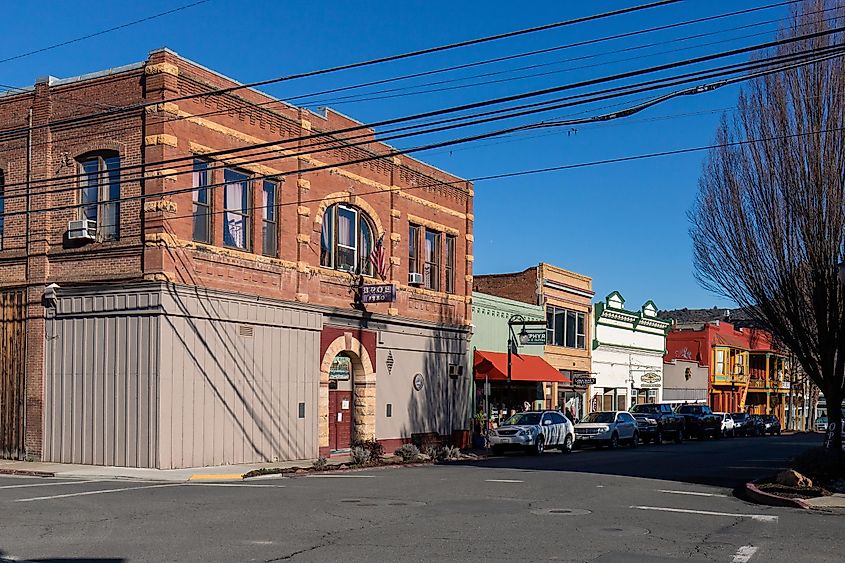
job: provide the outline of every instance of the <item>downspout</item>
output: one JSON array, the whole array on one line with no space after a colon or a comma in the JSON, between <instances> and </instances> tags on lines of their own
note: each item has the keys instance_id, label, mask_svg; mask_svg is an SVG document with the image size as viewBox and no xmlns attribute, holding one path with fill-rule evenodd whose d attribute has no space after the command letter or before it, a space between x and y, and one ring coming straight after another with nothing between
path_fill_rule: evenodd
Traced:
<instances>
[{"instance_id":1,"label":"downspout","mask_svg":"<svg viewBox=\"0 0 845 563\"><path fill-rule=\"evenodd\" d=\"M27 130L26 183L26 191L25 250L26 254L25 269L24 310L25 314L24 343L24 384L22 416L22 429L23 435L21 439L22 450L20 454L26 459L28 454L26 440L27 418L27 382L28 374L25 360L28 356L30 333L30 316L27 311L29 299L30 275L30 240L31 195L32 161L32 138L33 110L30 106L27 115Z\"/></svg>"}]
</instances>

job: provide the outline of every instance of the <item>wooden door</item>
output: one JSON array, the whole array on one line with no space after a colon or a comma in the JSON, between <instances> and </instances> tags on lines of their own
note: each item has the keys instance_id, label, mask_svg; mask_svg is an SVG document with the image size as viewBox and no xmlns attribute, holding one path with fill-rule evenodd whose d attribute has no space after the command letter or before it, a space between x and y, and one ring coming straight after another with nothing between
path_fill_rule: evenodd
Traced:
<instances>
[{"instance_id":1,"label":"wooden door","mask_svg":"<svg viewBox=\"0 0 845 563\"><path fill-rule=\"evenodd\" d=\"M351 447L352 434L352 392L347 390L329 390L329 442L330 448L334 451L348 449Z\"/></svg>"},{"instance_id":2,"label":"wooden door","mask_svg":"<svg viewBox=\"0 0 845 563\"><path fill-rule=\"evenodd\" d=\"M24 458L24 412L25 390L24 363L25 325L25 300L23 291L0 292L0 457L7 458L20 459Z\"/></svg>"}]
</instances>

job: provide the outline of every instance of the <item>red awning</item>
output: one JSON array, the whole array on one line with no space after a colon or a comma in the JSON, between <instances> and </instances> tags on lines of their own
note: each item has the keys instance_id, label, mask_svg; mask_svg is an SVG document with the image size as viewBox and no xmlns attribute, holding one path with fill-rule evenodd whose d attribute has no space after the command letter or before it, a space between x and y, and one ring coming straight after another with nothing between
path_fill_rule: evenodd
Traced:
<instances>
[{"instance_id":1,"label":"red awning","mask_svg":"<svg viewBox=\"0 0 845 563\"><path fill-rule=\"evenodd\" d=\"M566 377L542 358L538 356L512 354L511 371L511 380L527 382L553 382L571 384L570 379ZM488 379L494 381L507 381L507 353L480 351L475 351L474 356L475 378L481 380Z\"/></svg>"}]
</instances>

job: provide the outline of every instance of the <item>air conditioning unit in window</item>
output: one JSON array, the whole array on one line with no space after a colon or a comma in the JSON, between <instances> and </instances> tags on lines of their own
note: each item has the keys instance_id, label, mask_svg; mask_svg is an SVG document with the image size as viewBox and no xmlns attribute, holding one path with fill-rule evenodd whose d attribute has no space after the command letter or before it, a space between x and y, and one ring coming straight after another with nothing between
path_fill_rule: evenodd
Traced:
<instances>
[{"instance_id":1,"label":"air conditioning unit in window","mask_svg":"<svg viewBox=\"0 0 845 563\"><path fill-rule=\"evenodd\" d=\"M70 240L95 240L97 228L96 221L84 219L82 220L73 220L68 222L68 227L67 238Z\"/></svg>"},{"instance_id":2,"label":"air conditioning unit in window","mask_svg":"<svg viewBox=\"0 0 845 563\"><path fill-rule=\"evenodd\" d=\"M423 274L416 272L410 272L409 275L409 285L423 285Z\"/></svg>"},{"instance_id":3,"label":"air conditioning unit in window","mask_svg":"<svg viewBox=\"0 0 845 563\"><path fill-rule=\"evenodd\" d=\"M448 373L449 377L454 379L462 377L464 372L464 366L457 364L450 364L448 367Z\"/></svg>"}]
</instances>

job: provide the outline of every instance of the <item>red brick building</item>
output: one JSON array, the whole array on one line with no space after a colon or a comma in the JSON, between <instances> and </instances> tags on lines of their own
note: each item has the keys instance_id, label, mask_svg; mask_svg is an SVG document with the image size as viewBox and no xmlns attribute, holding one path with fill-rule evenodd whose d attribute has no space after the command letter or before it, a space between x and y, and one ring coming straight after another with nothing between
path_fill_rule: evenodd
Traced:
<instances>
[{"instance_id":1,"label":"red brick building","mask_svg":"<svg viewBox=\"0 0 845 563\"><path fill-rule=\"evenodd\" d=\"M71 79L40 78L33 88L0 96L0 180L3 191L0 225L0 313L2 317L0 455L53 461L167 468L309 457L348 448L352 439L378 439L393 447L417 432L448 432L465 424L467 388L466 351L471 312L473 196L471 184L407 156L392 156L391 148L374 140L374 131L332 110L316 113L284 103L165 50L157 50L145 62ZM361 304L360 293L375 285L393 286L396 300ZM370 260L381 241L384 260Z\"/></svg>"}]
</instances>

